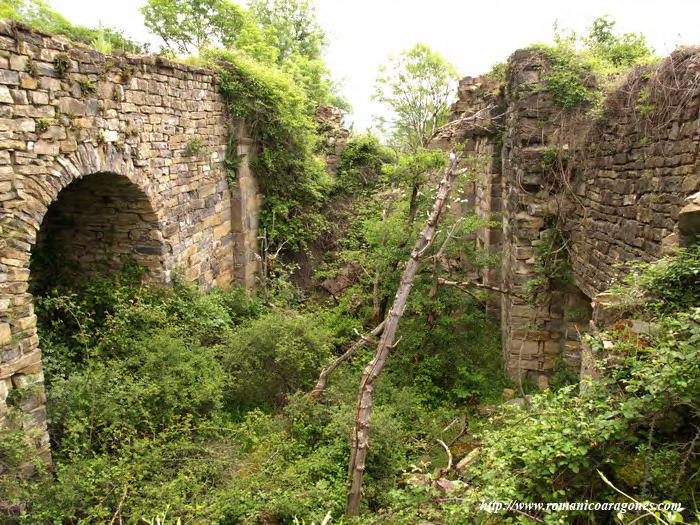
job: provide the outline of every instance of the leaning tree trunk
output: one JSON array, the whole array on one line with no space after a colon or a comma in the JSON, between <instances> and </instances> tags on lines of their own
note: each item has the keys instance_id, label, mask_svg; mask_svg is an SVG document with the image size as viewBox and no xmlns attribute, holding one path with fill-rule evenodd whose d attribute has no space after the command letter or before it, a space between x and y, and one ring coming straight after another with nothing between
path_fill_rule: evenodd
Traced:
<instances>
[{"instance_id":1,"label":"leaning tree trunk","mask_svg":"<svg viewBox=\"0 0 700 525\"><path fill-rule=\"evenodd\" d=\"M374 383L381 373L394 346L398 325L406 307L406 303L422 258L433 243L439 220L455 178L460 173L457 168L460 156L452 153L443 178L439 185L431 213L426 222L422 232L415 244L405 268L391 308L386 318L382 335L373 358L364 369L359 389L355 424L351 438L351 452L348 470L350 485L347 507L347 515L359 515L362 486L370 435L372 400Z\"/></svg>"}]
</instances>

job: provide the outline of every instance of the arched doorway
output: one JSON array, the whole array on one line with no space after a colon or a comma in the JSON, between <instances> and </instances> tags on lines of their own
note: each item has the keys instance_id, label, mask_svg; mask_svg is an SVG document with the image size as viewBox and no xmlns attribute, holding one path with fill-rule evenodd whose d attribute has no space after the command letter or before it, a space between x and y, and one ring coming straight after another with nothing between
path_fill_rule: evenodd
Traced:
<instances>
[{"instance_id":1,"label":"arched doorway","mask_svg":"<svg viewBox=\"0 0 700 525\"><path fill-rule=\"evenodd\" d=\"M82 177L77 168L64 159L63 163L69 167L62 172L51 171L44 176L25 180L17 193L19 205L8 208L9 213L2 216L2 229L0 271L4 276L0 285L0 431L10 431L18 425L36 445L37 455L48 454L49 447L42 353L46 343L37 331L34 293L44 293L54 285L75 286L92 273L119 269L129 260L147 268L148 279L164 280L168 244L164 241L162 223L147 191L148 178L137 178L131 165L123 174L97 170ZM27 417L20 419L8 416L13 408Z\"/></svg>"},{"instance_id":2,"label":"arched doorway","mask_svg":"<svg viewBox=\"0 0 700 525\"><path fill-rule=\"evenodd\" d=\"M130 260L146 268L150 278L160 280L164 273L164 260L165 252L162 232L158 218L146 194L126 177L110 173L96 173L73 182L60 192L45 214L36 238L30 265L31 292L40 293L55 284L66 284L75 279L81 279L92 273L120 270L126 261Z\"/></svg>"}]
</instances>

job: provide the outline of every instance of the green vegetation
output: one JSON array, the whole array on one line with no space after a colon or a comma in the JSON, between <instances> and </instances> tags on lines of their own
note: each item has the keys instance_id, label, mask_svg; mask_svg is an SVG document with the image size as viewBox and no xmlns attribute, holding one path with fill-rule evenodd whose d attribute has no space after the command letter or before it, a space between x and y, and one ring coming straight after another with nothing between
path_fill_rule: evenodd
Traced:
<instances>
[{"instance_id":1,"label":"green vegetation","mask_svg":"<svg viewBox=\"0 0 700 525\"><path fill-rule=\"evenodd\" d=\"M255 523L266 519L319 521L330 511L334 523L343 523L347 446L357 380L369 350L335 373L322 403L305 396L321 367L349 341L362 316L352 306L373 287L355 286L337 306L270 309L240 290L217 289L205 294L177 280L173 287L143 286L139 267L128 265L122 274L92 278L77 288L55 287L37 300L49 397L55 476L26 480L0 475L5 501L12 505L29 504L17 517L20 523L93 523L111 519L115 512L128 524L163 513L194 523ZM628 313L647 320L649 328L640 332L625 320L588 339L605 374L579 393L577 385L535 395L528 406L503 405L486 417L476 407L497 398L504 384L496 359L500 346L484 313L455 289L441 287L433 298L428 274L417 285L401 330L403 340L377 392L375 426L366 483L366 509L389 524L406 524L428 519L457 523L487 514L479 509L480 501L616 501L616 493L596 472L601 471L614 486L640 501L675 501L692 510L699 462L692 452L698 422L700 314L697 307L699 251L697 247L636 270L616 292L634 297L639 306ZM4 464L17 469L24 465L31 449L19 429L0 446ZM610 514L576 511L537 513L546 523L597 522ZM457 460L478 447L467 470L434 471L447 461L435 438L449 442ZM500 523L518 523L517 515L490 515ZM34 393L27 390L10 402L16 406Z\"/></svg>"},{"instance_id":2,"label":"green vegetation","mask_svg":"<svg viewBox=\"0 0 700 525\"><path fill-rule=\"evenodd\" d=\"M88 78L81 78L76 81L80 86L82 94L87 95L95 93L97 88L94 82Z\"/></svg>"},{"instance_id":3,"label":"green vegetation","mask_svg":"<svg viewBox=\"0 0 700 525\"><path fill-rule=\"evenodd\" d=\"M364 354L333 377L323 404L305 397L322 367L351 338L361 319L343 304L333 308L314 306L281 308L283 297L271 297L277 308L264 307L241 290L216 290L205 294L177 280L173 287L143 286L141 269L131 264L119 275L93 277L77 287L50 286L37 301L49 399L55 476L21 481L3 475L0 479L13 504L30 503L19 519L22 523L47 523L59 519L67 523L93 523L111 519L116 508L126 524L167 511L169 515L199 523L253 523L271 515L289 524L294 517L319 520L329 511L335 516L342 514L345 496L345 460L356 384ZM498 355L498 343L483 311L468 307L456 290L442 290L433 302L426 297L431 281L427 277L412 306L404 332L406 349L392 367L378 395L377 430L368 475L368 504L375 508L387 506L396 479L407 465L441 455L433 436L481 398L493 398L499 390L500 365L486 355ZM426 307L438 314L429 342L425 340ZM8 446L2 461L15 453L17 469L23 462L16 446ZM469 341L459 334L470 333Z\"/></svg>"},{"instance_id":4,"label":"green vegetation","mask_svg":"<svg viewBox=\"0 0 700 525\"><path fill-rule=\"evenodd\" d=\"M244 119L252 136L262 148L260 153L250 164L259 179L260 187L266 198L261 218L273 241L286 244L289 249L302 248L323 229L323 218L318 212L324 202L332 184L321 161L314 155L317 139L312 112L313 106L302 89L295 85L289 76L275 68L263 65L239 54L214 50L207 56L219 65L221 73L221 87L229 102L229 112L235 119Z\"/></svg>"},{"instance_id":5,"label":"green vegetation","mask_svg":"<svg viewBox=\"0 0 700 525\"><path fill-rule=\"evenodd\" d=\"M393 113L388 120L380 119L380 124L388 126L393 147L413 153L428 146L437 129L447 121L449 107L455 92L458 75L454 66L437 52L423 44L416 44L414 47L401 53L398 57L390 57L387 65L380 68L380 75L377 79L373 98L387 105Z\"/></svg>"},{"instance_id":6,"label":"green vegetation","mask_svg":"<svg viewBox=\"0 0 700 525\"><path fill-rule=\"evenodd\" d=\"M198 137L189 140L185 145L183 152L183 156L194 156L198 155L203 152L204 146L204 142Z\"/></svg>"},{"instance_id":7,"label":"green vegetation","mask_svg":"<svg viewBox=\"0 0 700 525\"><path fill-rule=\"evenodd\" d=\"M700 398L700 315L697 298L700 288L697 278L700 250L697 246L655 263L642 265L614 290L620 295L634 297L636 306L627 311L627 316L647 319L647 328L633 329L633 322L624 320L587 339L596 352L602 379L588 382L581 392L577 384L534 396L528 405L501 405L489 419L471 420L469 439L480 448L467 468L456 476L448 476L451 485L425 468L415 475L433 481L401 490L399 512L394 511L386 523L414 523L416 518L454 523L488 520L498 523L523 523L521 515L501 511L493 516L479 509L482 501L536 501L559 502L590 501L632 501L618 497L620 490L639 502L678 502L687 510L682 514L675 512L647 514L642 511L617 515L621 523L695 523L699 515L695 498L699 487L697 447L699 415L696 399ZM611 512L557 511L527 513L546 523L607 523ZM444 486L452 487L446 496Z\"/></svg>"},{"instance_id":8,"label":"green vegetation","mask_svg":"<svg viewBox=\"0 0 700 525\"><path fill-rule=\"evenodd\" d=\"M582 37L571 31L565 32L555 31L555 45L538 44L530 47L545 54L552 64L544 79L545 88L552 94L555 102L565 110L570 111L580 108L588 108L600 101L605 90L634 66L649 63L654 60L654 54L641 33L627 33L617 36L613 31L615 22L606 17L599 17L593 23L587 35Z\"/></svg>"},{"instance_id":9,"label":"green vegetation","mask_svg":"<svg viewBox=\"0 0 700 525\"><path fill-rule=\"evenodd\" d=\"M526 291L529 300L534 303L546 301L552 289L561 289L571 281L571 268L569 260L568 239L565 233L550 219L548 227L541 234L535 248L535 264L534 269L535 277L526 283Z\"/></svg>"},{"instance_id":10,"label":"green vegetation","mask_svg":"<svg viewBox=\"0 0 700 525\"><path fill-rule=\"evenodd\" d=\"M122 31L111 28L91 28L73 25L64 17L50 8L47 2L43 0L0 0L0 18L7 18L20 21L31 27L52 33L63 35L75 41L88 45L96 44L96 48L104 53L108 46L109 50L115 49L135 53L147 53L147 46L136 42L124 36Z\"/></svg>"},{"instance_id":11,"label":"green vegetation","mask_svg":"<svg viewBox=\"0 0 700 525\"><path fill-rule=\"evenodd\" d=\"M54 66L57 72L60 77L65 77L70 70L71 70L72 64L70 57L66 54L62 53L55 56L54 61Z\"/></svg>"},{"instance_id":12,"label":"green vegetation","mask_svg":"<svg viewBox=\"0 0 700 525\"><path fill-rule=\"evenodd\" d=\"M235 43L237 34L241 31L244 23L244 10L237 5L225 0L208 0L193 2L182 0L149 0L141 10L144 16L146 27L161 38L165 44L165 48L171 55L195 52L200 52L206 47L213 45L221 45L227 48Z\"/></svg>"},{"instance_id":13,"label":"green vegetation","mask_svg":"<svg viewBox=\"0 0 700 525\"><path fill-rule=\"evenodd\" d=\"M346 196L366 194L371 194L386 183L386 178L381 171L395 159L392 152L381 144L377 138L371 135L361 135L350 138L340 155L340 160L332 191L334 196Z\"/></svg>"},{"instance_id":14,"label":"green vegetation","mask_svg":"<svg viewBox=\"0 0 700 525\"><path fill-rule=\"evenodd\" d=\"M42 133L48 129L51 125L51 121L47 119L38 119L36 122L36 129L38 133Z\"/></svg>"},{"instance_id":15,"label":"green vegetation","mask_svg":"<svg viewBox=\"0 0 700 525\"><path fill-rule=\"evenodd\" d=\"M493 223L464 213L446 213L414 281L393 352L377 385L360 518L346 517L349 435L355 421L357 386L374 346L361 349L334 372L322 397L308 396L321 371L385 318L406 262L436 195L435 181L448 162L445 153L426 148L438 127L446 121L456 77L454 68L429 47L420 44L392 59L377 83L377 98L392 110L390 148L371 135L352 137L341 153L335 176L330 175L323 160L323 132L313 118L318 104L338 100L321 55L326 39L307 0L252 0L246 9L225 0L149 0L143 10L148 27L165 41L167 55L197 53L190 61L217 67L232 121L244 121L261 150L251 164L263 193L260 293L218 288L204 293L176 274L169 286L147 283L145 270L126 260L121 273L83 276L53 247L33 253L31 274L44 366L53 468L35 456L40 436L24 433L22 408L41 401L39 387L12 388L0 448L0 506L11 524L176 523L208 524L319 523L326 518L337 525L443 523L604 523L612 520L610 512L579 511L489 514L479 507L483 501L561 502L622 500L620 491L639 501L679 501L687 511L647 517L659 523L690 521L697 514L700 375L700 247L687 248L658 262L633 265L625 282L612 289L621 300L621 320L585 341L596 353L601 378L572 386L563 369L554 372L551 389L505 405L499 328L487 313L490 293L467 285L475 272L499 261L473 247L474 232ZM602 82L651 57L643 38L634 34L614 36L612 21L598 18L587 37L559 36L555 46L538 46L553 64L544 84L561 107L570 111L595 104ZM550 218L536 245L535 279L527 286L533 303L569 283L567 237ZM135 49L109 29L87 30L70 25L39 0L0 3L0 13L87 42L99 50ZM294 284L293 253L323 247L322 260L306 289ZM467 155L447 208L458 205L484 164L484 159ZM243 157L232 135L225 158L228 183L233 189ZM543 172L560 170L564 149L552 147L542 151ZM197 137L184 144L183 155L201 154L204 143ZM57 55L55 65L61 77L70 74L70 56ZM505 81L506 67L498 64L489 76L495 81ZM645 516L629 511L619 521L639 524ZM570 310L566 321L581 320L585 312ZM90 93L95 84L81 80L83 93ZM134 72L125 67L121 76L126 83ZM36 129L44 132L51 123L39 120Z\"/></svg>"}]
</instances>

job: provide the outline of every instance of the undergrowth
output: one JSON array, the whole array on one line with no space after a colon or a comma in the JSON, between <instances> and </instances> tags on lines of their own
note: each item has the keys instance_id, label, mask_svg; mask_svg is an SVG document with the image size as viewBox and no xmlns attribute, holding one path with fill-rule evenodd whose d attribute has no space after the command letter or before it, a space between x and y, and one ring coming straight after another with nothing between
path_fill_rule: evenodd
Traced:
<instances>
[{"instance_id":1,"label":"undergrowth","mask_svg":"<svg viewBox=\"0 0 700 525\"><path fill-rule=\"evenodd\" d=\"M581 36L572 31L560 31L555 27L554 45L544 44L536 44L529 47L544 54L550 64L543 78L543 88L552 95L553 99L560 107L569 112L580 108L585 109L594 108L600 112L605 94L614 87L624 75L636 66L648 64L656 60L652 49L648 45L643 34L635 33L614 34L615 22L606 16L597 18L589 29L588 34Z\"/></svg>"},{"instance_id":2,"label":"undergrowth","mask_svg":"<svg viewBox=\"0 0 700 525\"><path fill-rule=\"evenodd\" d=\"M369 349L333 377L323 403L313 402L307 395L319 372L354 336L353 328L361 328L360 319L343 305L332 308L282 306L280 297L272 297L278 308L266 307L240 289L218 289L204 293L178 279L169 287L142 283L143 270L130 263L122 273L87 278L78 286L47 286L36 302L44 357L54 475L39 473L30 479L14 478L15 469L0 473L3 507L13 509L17 523L107 523L117 511L123 523L140 523L164 512L187 523L261 523L271 519L290 524L295 518L320 521L328 512L340 517L345 503L345 468L357 380ZM426 342L423 298L411 304L404 331L407 349L393 365L377 394L376 429L367 474L366 499L368 508L377 510L391 504L391 492L407 464L445 460L434 438L447 424L474 410L479 399L492 399L501 386L499 362L486 358L487 352L498 355L498 342L483 311L471 308L452 290L437 297L439 319ZM17 470L25 466L21 450L31 450L18 432L16 442L3 448L3 460Z\"/></svg>"}]
</instances>

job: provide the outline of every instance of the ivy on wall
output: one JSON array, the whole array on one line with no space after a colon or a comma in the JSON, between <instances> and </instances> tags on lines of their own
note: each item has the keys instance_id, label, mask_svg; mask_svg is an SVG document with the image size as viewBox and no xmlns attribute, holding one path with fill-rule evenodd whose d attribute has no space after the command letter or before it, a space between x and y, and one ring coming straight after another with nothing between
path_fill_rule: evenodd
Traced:
<instances>
[{"instance_id":1,"label":"ivy on wall","mask_svg":"<svg viewBox=\"0 0 700 525\"><path fill-rule=\"evenodd\" d=\"M291 249L302 249L323 227L323 219L319 211L330 190L332 183L323 163L314 153L317 144L316 125L313 116L315 107L303 91L283 72L267 65L262 65L240 54L217 50L209 53L208 58L219 68L221 88L226 98L229 112L232 118L246 121L249 132L260 148L257 156L249 163L258 180L265 199L260 220L271 239Z\"/></svg>"}]
</instances>

